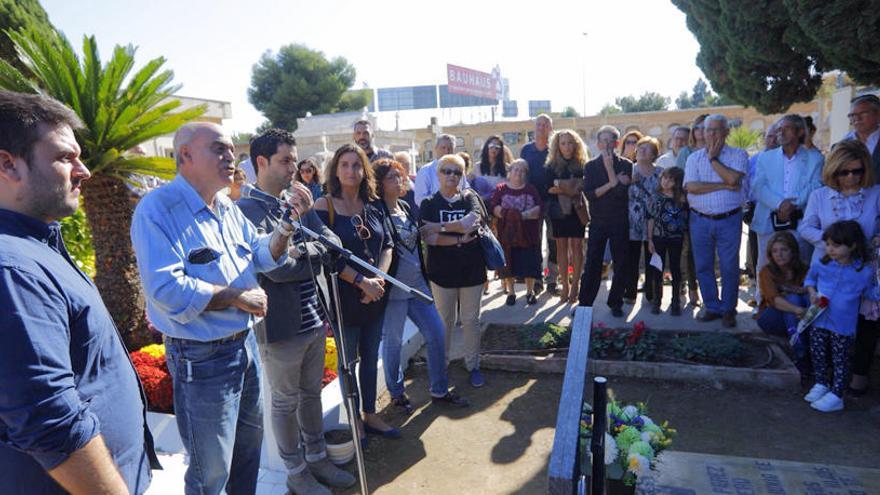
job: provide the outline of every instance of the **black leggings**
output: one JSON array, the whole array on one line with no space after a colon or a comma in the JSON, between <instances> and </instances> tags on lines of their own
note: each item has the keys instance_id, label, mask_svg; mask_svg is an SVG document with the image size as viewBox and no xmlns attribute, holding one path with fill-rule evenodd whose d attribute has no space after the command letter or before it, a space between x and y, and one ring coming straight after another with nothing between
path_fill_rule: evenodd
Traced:
<instances>
[{"instance_id":1,"label":"black leggings","mask_svg":"<svg viewBox=\"0 0 880 495\"><path fill-rule=\"evenodd\" d=\"M656 254L663 260L663 269L669 269L672 277L672 302L673 306L680 304L680 292L682 281L681 263L683 244L683 238L670 238L654 237L653 241ZM653 305L659 307L662 301L663 287L663 270L659 270L649 265L650 256L646 262L648 265L648 282L650 285L650 293L654 296L652 300ZM649 294L649 289L646 285L645 295Z\"/></svg>"},{"instance_id":2,"label":"black leggings","mask_svg":"<svg viewBox=\"0 0 880 495\"><path fill-rule=\"evenodd\" d=\"M880 321L865 320L860 314L858 321L857 330L855 340L852 372L857 375L868 376L880 333Z\"/></svg>"},{"instance_id":3,"label":"black leggings","mask_svg":"<svg viewBox=\"0 0 880 495\"><path fill-rule=\"evenodd\" d=\"M844 336L822 328L814 327L810 333L810 345L811 357L814 373L815 383L829 386L828 367L831 363L833 373L830 388L832 392L841 398L850 378L850 354L855 338L851 336Z\"/></svg>"}]
</instances>

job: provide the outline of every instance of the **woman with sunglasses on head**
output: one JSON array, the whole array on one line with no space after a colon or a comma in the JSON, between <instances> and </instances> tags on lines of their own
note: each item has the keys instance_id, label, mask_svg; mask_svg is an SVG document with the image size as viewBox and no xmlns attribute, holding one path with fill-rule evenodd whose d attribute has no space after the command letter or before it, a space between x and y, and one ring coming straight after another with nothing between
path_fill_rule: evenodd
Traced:
<instances>
[{"instance_id":1,"label":"woman with sunglasses on head","mask_svg":"<svg viewBox=\"0 0 880 495\"><path fill-rule=\"evenodd\" d=\"M446 155L439 159L436 168L440 189L432 196L423 200L420 206L421 218L420 232L423 240L428 245L426 269L436 307L444 323L446 359L450 358L449 352L458 308L463 334L465 368L469 371L471 386L480 387L486 383L479 370L480 333L479 320L482 287L486 279L486 266L477 230L482 225L486 225L486 215L478 194L460 188L461 179L465 172L465 163L458 155Z\"/></svg>"},{"instance_id":2,"label":"woman with sunglasses on head","mask_svg":"<svg viewBox=\"0 0 880 495\"><path fill-rule=\"evenodd\" d=\"M798 227L798 234L814 246L812 263L816 263L825 256L825 243L822 238L824 230L834 223L843 220L855 220L860 226L874 253L880 242L880 231L877 226L880 215L880 186L875 185L875 179L870 155L866 146L857 140L844 140L835 145L828 157L822 170L822 182L826 185L813 191L809 197L803 219ZM849 391L856 396L864 394L868 386L868 376L874 351L880 331L880 305L863 300L859 311L853 360L853 376ZM833 300L834 294L825 294Z\"/></svg>"},{"instance_id":3,"label":"woman with sunglasses on head","mask_svg":"<svg viewBox=\"0 0 880 495\"><path fill-rule=\"evenodd\" d=\"M377 201L376 186L373 169L362 149L355 144L346 144L336 151L327 168L325 182L328 193L316 201L314 207L319 217L340 239L344 247L357 256L385 272L389 270L392 259L393 241L385 229L386 220L383 209ZM351 385L358 389L363 418L363 430L389 438L400 438L399 430L388 425L376 414L377 374L378 352L383 323L386 286L384 280L356 265L340 260L336 268L340 270L339 296L341 303L346 358L353 370L355 359L360 358L357 383Z\"/></svg>"},{"instance_id":4,"label":"woman with sunglasses on head","mask_svg":"<svg viewBox=\"0 0 880 495\"><path fill-rule=\"evenodd\" d=\"M386 385L394 405L402 408L410 415L414 409L404 391L404 377L400 366L402 340L405 323L408 317L414 323L425 340L431 400L434 404L462 407L469 405L467 401L448 389L449 383L446 368L445 339L443 322L433 304L424 301L394 286L390 292L386 309L383 332L383 359ZM417 220L404 199L408 182L405 169L398 161L381 159L373 163L381 204L388 220L389 231L394 241L393 261L390 274L405 284L426 294L430 295L422 257L421 242Z\"/></svg>"},{"instance_id":5,"label":"woman with sunglasses on head","mask_svg":"<svg viewBox=\"0 0 880 495\"><path fill-rule=\"evenodd\" d=\"M635 163L638 143L644 136L639 130L632 130L627 132L626 132L620 141L620 148L618 152L620 155Z\"/></svg>"},{"instance_id":6,"label":"woman with sunglasses on head","mask_svg":"<svg viewBox=\"0 0 880 495\"><path fill-rule=\"evenodd\" d=\"M320 182L320 170L315 159L310 157L300 161L298 164L298 169L295 175L295 180L304 184L308 187L312 195L313 199L317 200L319 198L323 195L322 186Z\"/></svg>"}]
</instances>

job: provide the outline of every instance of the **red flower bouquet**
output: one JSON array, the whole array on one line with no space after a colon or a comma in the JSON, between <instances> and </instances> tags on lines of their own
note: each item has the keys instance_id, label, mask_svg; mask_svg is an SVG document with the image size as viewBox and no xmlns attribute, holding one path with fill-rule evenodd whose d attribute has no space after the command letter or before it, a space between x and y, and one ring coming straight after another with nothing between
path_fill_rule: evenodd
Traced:
<instances>
[{"instance_id":1,"label":"red flower bouquet","mask_svg":"<svg viewBox=\"0 0 880 495\"><path fill-rule=\"evenodd\" d=\"M830 301L826 296L819 294L816 300L816 303L811 305L806 311L804 315L799 322L797 327L790 337L790 344L794 346L801 334L809 328L824 312L827 308Z\"/></svg>"},{"instance_id":2,"label":"red flower bouquet","mask_svg":"<svg viewBox=\"0 0 880 495\"><path fill-rule=\"evenodd\" d=\"M132 362L139 377L147 397L148 409L154 412L173 413L173 389L172 382L165 359L164 354L157 356L147 352L135 351L130 354Z\"/></svg>"}]
</instances>

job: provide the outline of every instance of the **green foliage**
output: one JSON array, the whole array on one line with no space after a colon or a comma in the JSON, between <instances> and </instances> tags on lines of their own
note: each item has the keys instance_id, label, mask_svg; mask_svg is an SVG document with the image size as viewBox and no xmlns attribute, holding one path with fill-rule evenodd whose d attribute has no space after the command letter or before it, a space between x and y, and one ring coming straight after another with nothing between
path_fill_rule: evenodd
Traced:
<instances>
[{"instance_id":1,"label":"green foliage","mask_svg":"<svg viewBox=\"0 0 880 495\"><path fill-rule=\"evenodd\" d=\"M742 104L753 106L763 113L782 113L795 103L809 101L814 98L822 84L821 73L834 68L848 71L858 82L865 84L880 84L880 11L874 3L857 0L830 2L815 0L773 0L752 5L732 0L671 0L687 17L687 25L702 46L696 62L717 91Z\"/></svg>"},{"instance_id":2,"label":"green foliage","mask_svg":"<svg viewBox=\"0 0 880 495\"><path fill-rule=\"evenodd\" d=\"M179 88L170 84L174 74L170 71L159 71L166 60L162 57L151 60L133 74L135 47L116 45L109 61L102 65L94 36L84 36L81 59L64 35L59 33L45 34L32 30L8 32L20 54L20 59L33 75L30 79L4 60L0 60L0 87L19 92L42 92L57 99L75 111L85 125L75 133L82 150L82 159L93 175L101 175L126 180L132 172L172 179L176 172L174 160L162 157L124 156L125 151L150 139L176 131L179 126L203 114L206 107L201 106L173 113L181 102L168 98Z\"/></svg>"},{"instance_id":3,"label":"green foliage","mask_svg":"<svg viewBox=\"0 0 880 495\"><path fill-rule=\"evenodd\" d=\"M610 103L606 103L599 112L599 115L612 115L621 113L621 109L615 105Z\"/></svg>"},{"instance_id":4,"label":"green foliage","mask_svg":"<svg viewBox=\"0 0 880 495\"><path fill-rule=\"evenodd\" d=\"M282 47L277 54L267 51L252 68L251 86L248 90L249 101L268 119L272 126L294 131L297 126L296 119L305 116L307 112L318 114L339 112L362 108L370 102L365 91L346 92L357 78L355 68L344 58L338 57L328 61L322 52L313 50L301 44L291 44Z\"/></svg>"},{"instance_id":5,"label":"green foliage","mask_svg":"<svg viewBox=\"0 0 880 495\"><path fill-rule=\"evenodd\" d=\"M641 96L637 97L631 95L615 98L615 105L624 113L656 111L662 111L667 109L671 99L655 92L644 92Z\"/></svg>"},{"instance_id":6,"label":"green foliage","mask_svg":"<svg viewBox=\"0 0 880 495\"><path fill-rule=\"evenodd\" d=\"M675 100L676 105L678 109L684 109L723 106L736 104L734 101L726 97L714 93L708 89L708 85L701 77L695 85L690 95L687 91L682 91Z\"/></svg>"},{"instance_id":7,"label":"green foliage","mask_svg":"<svg viewBox=\"0 0 880 495\"><path fill-rule=\"evenodd\" d=\"M648 330L642 325L638 325L631 329L609 329L597 327L592 328L590 347L590 357L600 359L607 357L613 353L619 355L621 359L632 361L652 361L657 353L657 333Z\"/></svg>"},{"instance_id":8,"label":"green foliage","mask_svg":"<svg viewBox=\"0 0 880 495\"><path fill-rule=\"evenodd\" d=\"M715 333L707 332L697 335L679 336L674 339L671 346L677 358L704 363L720 365L735 365L741 361L745 353L745 347L739 339L732 335L725 333Z\"/></svg>"},{"instance_id":9,"label":"green foliage","mask_svg":"<svg viewBox=\"0 0 880 495\"><path fill-rule=\"evenodd\" d=\"M30 75L25 66L19 61L14 44L5 31L13 31L21 29L31 29L46 35L55 31L46 13L37 0L0 0L0 59L6 60L20 71Z\"/></svg>"},{"instance_id":10,"label":"green foliage","mask_svg":"<svg viewBox=\"0 0 880 495\"><path fill-rule=\"evenodd\" d=\"M571 106L566 106L563 110L561 114L561 117L572 118L580 117L580 115L575 108Z\"/></svg>"},{"instance_id":11,"label":"green foliage","mask_svg":"<svg viewBox=\"0 0 880 495\"><path fill-rule=\"evenodd\" d=\"M726 144L730 146L740 148L746 150L756 150L762 141L763 135L761 131L753 130L749 129L744 126L739 126L731 129L729 134L726 140Z\"/></svg>"},{"instance_id":12,"label":"green foliage","mask_svg":"<svg viewBox=\"0 0 880 495\"><path fill-rule=\"evenodd\" d=\"M549 323L543 323L541 324L534 324L521 327L521 337L525 349L544 349L565 348L569 347L571 335L571 328Z\"/></svg>"},{"instance_id":13,"label":"green foliage","mask_svg":"<svg viewBox=\"0 0 880 495\"><path fill-rule=\"evenodd\" d=\"M81 270L94 279L95 273L95 256L90 229L83 210L80 206L73 214L61 220L61 230L65 245L70 256Z\"/></svg>"}]
</instances>

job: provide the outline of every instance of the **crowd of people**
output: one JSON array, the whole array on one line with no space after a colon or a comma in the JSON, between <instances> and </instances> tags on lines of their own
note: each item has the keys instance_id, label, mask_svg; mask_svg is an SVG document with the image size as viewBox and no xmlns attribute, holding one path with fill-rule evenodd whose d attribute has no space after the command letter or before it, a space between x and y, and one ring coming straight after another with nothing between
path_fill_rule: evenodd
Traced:
<instances>
[{"instance_id":1,"label":"crowd of people","mask_svg":"<svg viewBox=\"0 0 880 495\"><path fill-rule=\"evenodd\" d=\"M764 150L752 156L727 144L729 121L721 114L706 115L675 129L666 150L658 138L603 125L595 134L595 153L575 129L554 130L550 115L536 117L534 137L516 158L500 136L488 137L475 164L448 133L437 136L432 161L413 173L409 156L375 147L370 121L355 122L351 142L338 148L330 159L299 158L292 133L269 128L252 140L246 165L236 168L232 140L219 124L184 124L174 136L177 178L143 196L135 211L130 231L150 321L164 336L179 431L190 461L184 478L188 493L252 493L256 486L263 432L262 393L271 393L271 420L292 493L330 494L328 487L350 487L356 479L328 461L322 433L321 381L328 324L340 332L349 364L357 361L355 418L361 443L374 434L394 440L403 434L376 413L379 344L392 405L411 415L415 408L406 393L401 366L402 335L407 317L425 337L431 403L439 407L468 407L469 401L450 388L449 367L452 335L461 324L464 366L474 391L487 383L480 371L480 311L490 275L481 237L495 233L506 261L496 272L509 305L517 305L516 282L525 284L524 306L535 306L542 291L562 305L593 306L603 280L611 273L606 303L615 318L640 299L654 315L663 312L664 291L671 295L666 311L680 317L685 295L701 321L721 320L725 327L736 327L743 225L750 230L749 268L758 282L756 321L764 331L788 338L810 306L825 298L828 307L791 349L799 369L814 384L804 399L823 413L842 409L846 394L864 394L880 328L880 293L875 253L880 245L880 146L880 98L867 94L853 99L849 115L854 131L824 155L812 145L813 123L797 114L785 115L767 131ZM7 344L0 349L3 393L0 397L0 466L12 492L89 492L93 486L143 493L156 462L137 378L97 289L68 257L56 222L76 210L81 183L88 178L73 131L81 124L70 110L47 98L0 91L0 306L11 310L0 324ZM295 226L309 227L407 286L434 297L432 305L350 260L329 255L325 246ZM340 277L336 298L328 291L330 272ZM267 374L270 391L261 391L260 372ZM245 182L263 195L248 194Z\"/></svg>"}]
</instances>

